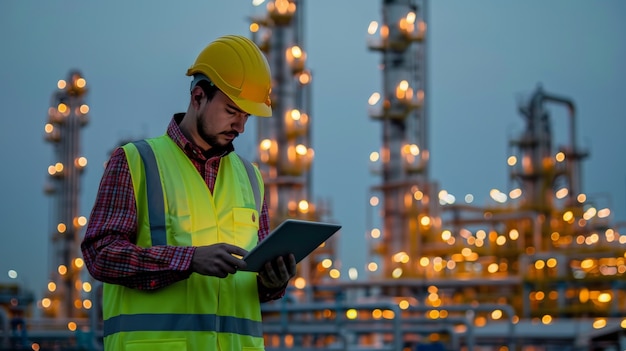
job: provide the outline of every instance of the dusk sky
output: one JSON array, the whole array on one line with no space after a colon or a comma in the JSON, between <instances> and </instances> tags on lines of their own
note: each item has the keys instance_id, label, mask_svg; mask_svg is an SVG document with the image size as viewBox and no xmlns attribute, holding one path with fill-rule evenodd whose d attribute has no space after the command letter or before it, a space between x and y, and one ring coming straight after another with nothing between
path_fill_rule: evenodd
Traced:
<instances>
[{"instance_id":1,"label":"dusk sky","mask_svg":"<svg viewBox=\"0 0 626 351\"><path fill-rule=\"evenodd\" d=\"M189 78L184 75L200 50L213 39L226 34L249 35L247 17L258 12L247 0L223 1L150 1L0 0L0 75L2 115L0 133L2 156L0 220L3 243L0 247L0 282L10 281L6 271L17 270L19 280L41 297L51 270L48 253L53 200L43 193L48 166L55 162L52 145L44 141L44 124L58 79L65 79L72 68L81 70L89 87L90 124L83 128L82 151L90 163L82 179L81 214L88 217L108 154L121 140L162 135L173 113L187 110ZM430 3L428 15L428 85L426 99L428 107L431 179L458 199L471 192L477 205L490 204L489 189L496 188L508 193L507 142L520 134L525 126L517 105L541 84L546 92L572 99L576 103L577 144L591 153L582 166L582 189L602 207L611 207L611 222L626 222L626 0L545 0L506 1L498 0L434 1ZM308 56L307 66L313 71L312 146L316 151L313 166L313 201L330 201L333 219L343 225L339 243L343 277L351 266L362 271L367 249L365 243L367 204L371 187L381 181L369 172L368 156L381 145L381 125L367 116L367 98L381 89L380 54L367 50L367 28L371 20L381 21L381 0L310 0L306 4L304 49ZM567 110L557 106L549 108L556 146L568 142ZM255 150L254 117L250 119L247 132L235 143L238 151L251 159Z\"/></svg>"}]
</instances>

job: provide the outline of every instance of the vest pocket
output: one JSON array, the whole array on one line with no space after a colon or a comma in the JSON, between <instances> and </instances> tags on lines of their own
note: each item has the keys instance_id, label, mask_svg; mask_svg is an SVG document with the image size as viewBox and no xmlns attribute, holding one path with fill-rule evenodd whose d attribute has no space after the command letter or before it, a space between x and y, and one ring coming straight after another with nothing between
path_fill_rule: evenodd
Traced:
<instances>
[{"instance_id":1,"label":"vest pocket","mask_svg":"<svg viewBox=\"0 0 626 351\"><path fill-rule=\"evenodd\" d=\"M249 250L255 246L258 240L259 220L259 215L255 209L245 208L233 208L232 212L233 218L233 225L232 232L234 235L234 240L235 244L247 250Z\"/></svg>"},{"instance_id":2,"label":"vest pocket","mask_svg":"<svg viewBox=\"0 0 626 351\"><path fill-rule=\"evenodd\" d=\"M141 340L133 341L126 343L124 350L127 351L144 351L148 350L155 351L169 351L173 350L180 351L187 351L187 344L186 339L151 339L149 340Z\"/></svg>"}]
</instances>

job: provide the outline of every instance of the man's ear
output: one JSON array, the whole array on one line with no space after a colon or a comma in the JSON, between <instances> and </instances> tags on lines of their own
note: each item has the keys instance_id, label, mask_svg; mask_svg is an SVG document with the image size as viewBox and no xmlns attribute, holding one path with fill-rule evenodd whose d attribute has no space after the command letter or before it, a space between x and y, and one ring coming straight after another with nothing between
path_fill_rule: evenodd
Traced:
<instances>
[{"instance_id":1,"label":"man's ear","mask_svg":"<svg viewBox=\"0 0 626 351\"><path fill-rule=\"evenodd\" d=\"M205 95L203 91L199 86L196 86L192 89L191 94L191 102L194 107L194 108L199 109L201 104L201 102Z\"/></svg>"}]
</instances>

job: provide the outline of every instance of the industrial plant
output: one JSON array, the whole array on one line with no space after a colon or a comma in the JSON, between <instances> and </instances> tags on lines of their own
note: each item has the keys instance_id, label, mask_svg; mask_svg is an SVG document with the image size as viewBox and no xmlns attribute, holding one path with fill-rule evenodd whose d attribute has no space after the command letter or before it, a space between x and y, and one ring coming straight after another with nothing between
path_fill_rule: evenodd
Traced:
<instances>
[{"instance_id":1,"label":"industrial plant","mask_svg":"<svg viewBox=\"0 0 626 351\"><path fill-rule=\"evenodd\" d=\"M598 206L583 190L581 173L590 152L578 145L577 121L585 117L578 113L575 96L565 96L540 85L532 87L532 95L510 108L517 111L526 128L507 144L508 189L492 189L489 205L475 205L470 197L460 199L442 189L430 175L429 92L429 0L384 0L380 2L380 19L370 22L363 45L380 58L380 68L369 73L382 75L380 90L363 97L363 110L380 128L380 149L369 154L370 170L378 179L377 185L362 191L367 194L367 261L357 274L341 271L338 246L343 232L337 233L300 263L284 298L263 304L263 330L267 351L343 350L436 351L626 351L626 224L612 222L611 208ZM45 137L55 149L55 159L48 168L49 181L43 189L56 201L50 219L51 278L40 301L18 286L1 286L0 293L2 331L0 350L16 349L41 350L102 350L101 284L90 277L83 266L78 243L88 218L79 216L80 178L88 160L81 154L80 130L89 122L88 86L80 71L71 71L66 79L59 80L45 123ZM315 78L306 60L306 0L270 0L258 3L260 11L249 17L249 36L266 55L272 71L272 118L256 120L256 154L253 160L263 175L272 228L289 218L335 223L331 203L314 201L311 168L316 162L311 127L319 117L313 112ZM567 117L567 144L556 145L552 108L562 109ZM41 309L42 318L30 318L33 309Z\"/></svg>"}]
</instances>

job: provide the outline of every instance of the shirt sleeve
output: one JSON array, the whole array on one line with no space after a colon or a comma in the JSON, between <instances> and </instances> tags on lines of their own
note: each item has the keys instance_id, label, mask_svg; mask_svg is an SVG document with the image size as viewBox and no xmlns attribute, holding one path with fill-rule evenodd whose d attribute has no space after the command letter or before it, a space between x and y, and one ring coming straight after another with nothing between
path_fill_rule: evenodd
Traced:
<instances>
[{"instance_id":1,"label":"shirt sleeve","mask_svg":"<svg viewBox=\"0 0 626 351\"><path fill-rule=\"evenodd\" d=\"M189 277L191 273L190 268L192 257L195 251L194 247L159 246L148 248L142 248L135 245L137 233L137 213L132 180L124 150L118 147L114 152L108 162L101 180L98 192L81 247L86 266L93 277L100 281L142 290L158 289Z\"/></svg>"}]
</instances>

